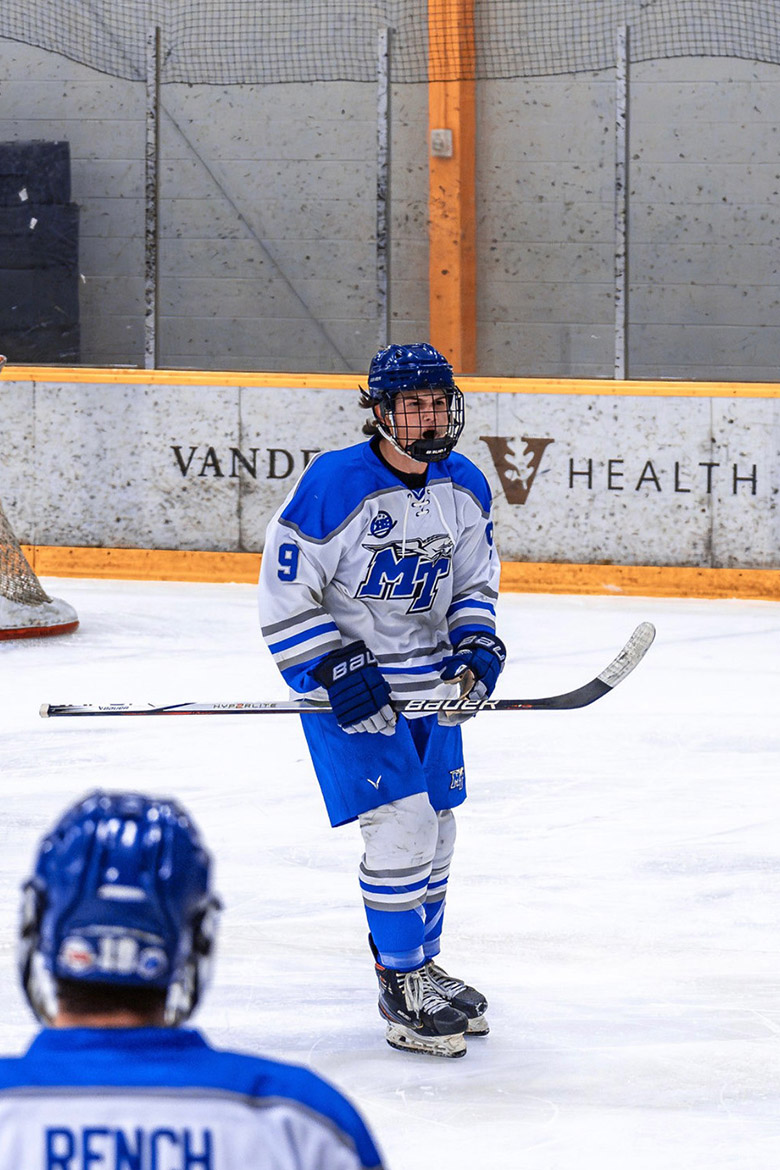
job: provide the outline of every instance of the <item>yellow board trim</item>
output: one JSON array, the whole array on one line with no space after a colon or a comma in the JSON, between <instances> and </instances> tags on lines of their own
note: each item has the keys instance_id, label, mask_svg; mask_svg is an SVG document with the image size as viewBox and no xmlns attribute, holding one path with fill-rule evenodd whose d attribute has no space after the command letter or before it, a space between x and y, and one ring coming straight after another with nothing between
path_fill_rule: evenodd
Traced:
<instances>
[{"instance_id":1,"label":"yellow board trim","mask_svg":"<svg viewBox=\"0 0 780 1170\"><path fill-rule=\"evenodd\" d=\"M565 594L603 594L617 596L724 598L780 601L780 571L768 570L703 568L691 567L560 564L505 562L502 567L501 592ZM24 553L36 573L44 576L144 580L164 580L218 583L257 583L261 554L220 552L38 546L23 546Z\"/></svg>"},{"instance_id":2,"label":"yellow board trim","mask_svg":"<svg viewBox=\"0 0 780 1170\"><path fill-rule=\"evenodd\" d=\"M163 386L190 386L268 388L316 388L355 391L365 382L365 374L261 373L245 371L160 370L148 371L130 367L65 367L6 365L0 373L0 386L4 382L133 384ZM458 383L465 392L523 394L637 397L756 398L780 398L780 383L701 382L689 381L534 378L484 378L458 374Z\"/></svg>"},{"instance_id":3,"label":"yellow board trim","mask_svg":"<svg viewBox=\"0 0 780 1170\"><path fill-rule=\"evenodd\" d=\"M180 550L149 550L145 549L37 546L21 545L22 551L37 575L134 580L163 580L222 583L257 583L261 554Z\"/></svg>"},{"instance_id":4,"label":"yellow board trim","mask_svg":"<svg viewBox=\"0 0 780 1170\"><path fill-rule=\"evenodd\" d=\"M501 592L572 594L604 594L616 596L727 598L780 601L780 570L732 569L671 566L642 566L505 562L502 566Z\"/></svg>"},{"instance_id":5,"label":"yellow board trim","mask_svg":"<svg viewBox=\"0 0 780 1170\"><path fill-rule=\"evenodd\" d=\"M4 381L28 381L51 384L66 383L132 384L166 386L199 386L218 387L229 386L283 388L316 388L357 390L359 383L364 381L364 375L310 373L260 373L243 371L163 370L144 370L133 367L63 367L11 365L7 364L0 375L0 385Z\"/></svg>"},{"instance_id":6,"label":"yellow board trim","mask_svg":"<svg viewBox=\"0 0 780 1170\"><path fill-rule=\"evenodd\" d=\"M652 380L614 381L603 379L545 379L523 378L509 379L466 377L458 377L458 385L466 392L556 395L626 397L763 398L780 398L780 383L757 383L695 382Z\"/></svg>"}]
</instances>

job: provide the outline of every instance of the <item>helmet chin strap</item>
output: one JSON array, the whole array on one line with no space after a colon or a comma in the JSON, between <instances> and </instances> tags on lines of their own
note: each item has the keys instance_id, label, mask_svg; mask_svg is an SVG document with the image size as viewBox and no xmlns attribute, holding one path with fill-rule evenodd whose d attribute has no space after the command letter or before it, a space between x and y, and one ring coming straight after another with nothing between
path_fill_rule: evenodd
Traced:
<instances>
[{"instance_id":1,"label":"helmet chin strap","mask_svg":"<svg viewBox=\"0 0 780 1170\"><path fill-rule=\"evenodd\" d=\"M377 424L377 430L381 437L388 441L397 452L408 458L414 458L410 453L402 447L393 433L384 425L382 421L378 419Z\"/></svg>"},{"instance_id":2,"label":"helmet chin strap","mask_svg":"<svg viewBox=\"0 0 780 1170\"><path fill-rule=\"evenodd\" d=\"M393 429L395 425L394 412L386 414L374 415L377 419L377 430L380 435L389 442L394 449L404 456L417 462L428 463L441 461L450 454L455 444L446 435L428 440L421 438L412 440L407 448L402 447L393 431L386 426L385 421L389 416ZM425 444L440 444L436 447L420 450L419 447Z\"/></svg>"}]
</instances>

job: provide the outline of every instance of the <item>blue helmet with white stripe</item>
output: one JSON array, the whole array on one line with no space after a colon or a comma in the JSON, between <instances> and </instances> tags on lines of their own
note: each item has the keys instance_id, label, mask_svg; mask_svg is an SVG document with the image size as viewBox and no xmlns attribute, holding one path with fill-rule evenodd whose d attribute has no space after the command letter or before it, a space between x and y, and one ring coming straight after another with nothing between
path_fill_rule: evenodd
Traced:
<instances>
[{"instance_id":1,"label":"blue helmet with white stripe","mask_svg":"<svg viewBox=\"0 0 780 1170\"><path fill-rule=\"evenodd\" d=\"M186 811L175 801L130 793L110 793L97 789L68 809L39 846L32 876L24 885L19 963L23 987L34 1013L46 1023L56 1012L56 983L58 979L117 986L167 989L166 1020L176 1024L190 1016L208 979L219 901L210 889L211 859Z\"/></svg>"}]
</instances>

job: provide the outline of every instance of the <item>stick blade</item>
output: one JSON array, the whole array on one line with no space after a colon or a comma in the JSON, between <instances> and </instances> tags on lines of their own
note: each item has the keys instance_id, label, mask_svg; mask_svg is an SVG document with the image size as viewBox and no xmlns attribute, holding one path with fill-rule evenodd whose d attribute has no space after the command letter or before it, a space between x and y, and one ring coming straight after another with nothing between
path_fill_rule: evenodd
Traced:
<instances>
[{"instance_id":1,"label":"stick blade","mask_svg":"<svg viewBox=\"0 0 780 1170\"><path fill-rule=\"evenodd\" d=\"M612 688L622 682L636 667L641 661L654 641L657 631L651 622L643 622L635 630L625 645L609 665L602 671L598 677L607 687Z\"/></svg>"},{"instance_id":2,"label":"stick blade","mask_svg":"<svg viewBox=\"0 0 780 1170\"><path fill-rule=\"evenodd\" d=\"M589 705L607 694L630 674L642 660L654 640L656 631L651 622L643 622L634 631L632 635L617 655L601 673L584 685L572 691L544 699L530 700L525 704L516 704L531 708L561 710L582 708Z\"/></svg>"}]
</instances>

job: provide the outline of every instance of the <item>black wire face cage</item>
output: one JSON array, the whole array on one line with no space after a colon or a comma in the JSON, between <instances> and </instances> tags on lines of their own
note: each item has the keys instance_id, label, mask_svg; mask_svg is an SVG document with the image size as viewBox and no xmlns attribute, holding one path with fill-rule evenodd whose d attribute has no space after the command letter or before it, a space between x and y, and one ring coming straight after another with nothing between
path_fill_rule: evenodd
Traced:
<instances>
[{"instance_id":1,"label":"black wire face cage","mask_svg":"<svg viewBox=\"0 0 780 1170\"><path fill-rule=\"evenodd\" d=\"M463 393L454 385L442 389L446 396L446 428L444 418L436 420L436 427L419 436L405 441L405 445L399 440L398 427L405 415L405 400L402 393L395 394L388 404L382 407L382 414L378 426L378 431L400 451L416 461L428 463L441 461L451 453L461 436L465 422L465 407Z\"/></svg>"}]
</instances>

